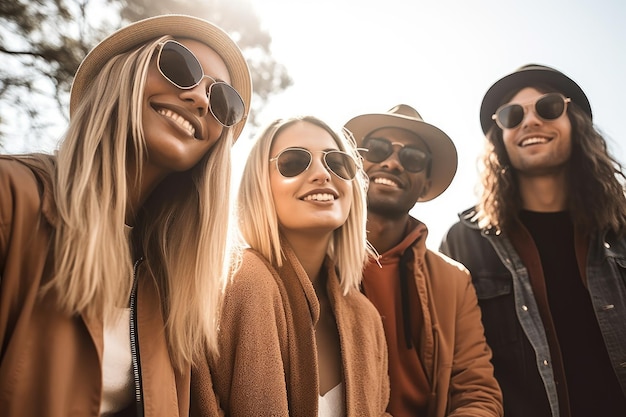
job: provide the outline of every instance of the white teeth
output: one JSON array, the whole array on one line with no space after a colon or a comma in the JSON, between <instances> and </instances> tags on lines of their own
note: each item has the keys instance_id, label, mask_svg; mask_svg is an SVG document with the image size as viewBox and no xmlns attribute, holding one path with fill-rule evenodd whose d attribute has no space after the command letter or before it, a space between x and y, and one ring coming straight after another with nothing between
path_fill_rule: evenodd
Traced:
<instances>
[{"instance_id":1,"label":"white teeth","mask_svg":"<svg viewBox=\"0 0 626 417\"><path fill-rule=\"evenodd\" d=\"M331 194L327 193L317 193L319 194L314 194L308 195L302 200L309 201L332 201L336 198Z\"/></svg>"},{"instance_id":2,"label":"white teeth","mask_svg":"<svg viewBox=\"0 0 626 417\"><path fill-rule=\"evenodd\" d=\"M540 144L547 143L549 139L542 137L531 137L533 138L528 138L524 140L520 143L520 146L526 146L536 144Z\"/></svg>"},{"instance_id":3,"label":"white teeth","mask_svg":"<svg viewBox=\"0 0 626 417\"><path fill-rule=\"evenodd\" d=\"M166 109L158 109L158 113L172 120L185 130L193 137L195 133L195 130L191 123L180 115L170 110Z\"/></svg>"},{"instance_id":4,"label":"white teeth","mask_svg":"<svg viewBox=\"0 0 626 417\"><path fill-rule=\"evenodd\" d=\"M385 178L375 178L373 182L377 184L382 184L395 187L398 187L398 184L395 182Z\"/></svg>"}]
</instances>

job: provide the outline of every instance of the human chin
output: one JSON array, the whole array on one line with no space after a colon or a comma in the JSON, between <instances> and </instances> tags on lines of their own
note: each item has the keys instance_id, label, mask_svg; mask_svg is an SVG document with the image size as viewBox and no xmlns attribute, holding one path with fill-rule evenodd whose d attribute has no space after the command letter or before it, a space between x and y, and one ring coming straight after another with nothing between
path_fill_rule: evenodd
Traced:
<instances>
[{"instance_id":1,"label":"human chin","mask_svg":"<svg viewBox=\"0 0 626 417\"><path fill-rule=\"evenodd\" d=\"M401 200L390 198L384 198L368 196L368 211L372 212L384 217L394 218L405 214L412 208L414 204L409 205L409 203L401 199Z\"/></svg>"},{"instance_id":2,"label":"human chin","mask_svg":"<svg viewBox=\"0 0 626 417\"><path fill-rule=\"evenodd\" d=\"M173 172L181 172L189 170L199 162L210 149L211 145L207 142L182 140L178 136L154 127L148 129L144 132L147 163L157 167L161 167L164 173Z\"/></svg>"}]
</instances>

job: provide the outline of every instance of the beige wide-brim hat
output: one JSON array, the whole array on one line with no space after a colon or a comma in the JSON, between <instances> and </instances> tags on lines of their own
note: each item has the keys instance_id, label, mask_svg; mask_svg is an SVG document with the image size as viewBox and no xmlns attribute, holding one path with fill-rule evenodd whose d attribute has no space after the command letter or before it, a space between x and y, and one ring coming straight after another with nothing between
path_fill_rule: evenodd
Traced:
<instances>
[{"instance_id":1,"label":"beige wide-brim hat","mask_svg":"<svg viewBox=\"0 0 626 417\"><path fill-rule=\"evenodd\" d=\"M116 31L103 40L90 51L79 66L72 84L70 98L70 117L77 108L84 93L105 63L113 57L130 50L156 38L167 35L177 38L187 38L199 41L210 47L218 53L225 63L231 80L231 84L241 96L245 104L246 117L249 112L252 93L252 83L249 67L239 47L224 30L206 20L191 16L176 14L169 14L149 18L135 22ZM247 117L233 127L234 140L238 138L246 122Z\"/></svg>"},{"instance_id":2,"label":"beige wide-brim hat","mask_svg":"<svg viewBox=\"0 0 626 417\"><path fill-rule=\"evenodd\" d=\"M418 199L418 201L428 201L434 199L446 190L454 178L457 169L458 159L456 147L448 135L438 128L425 122L416 110L405 104L399 104L383 114L366 114L354 117L343 126L353 134L358 146L360 146L367 135L375 130L387 127L394 127L404 129L415 133L426 143L430 150L432 159L430 178L432 183L429 191Z\"/></svg>"}]
</instances>

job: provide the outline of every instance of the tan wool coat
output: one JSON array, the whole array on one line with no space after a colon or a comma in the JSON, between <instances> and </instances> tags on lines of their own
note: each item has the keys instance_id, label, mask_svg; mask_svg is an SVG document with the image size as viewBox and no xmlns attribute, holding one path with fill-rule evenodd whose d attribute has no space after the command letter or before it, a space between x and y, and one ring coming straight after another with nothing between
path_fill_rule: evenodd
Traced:
<instances>
[{"instance_id":1,"label":"tan wool coat","mask_svg":"<svg viewBox=\"0 0 626 417\"><path fill-rule=\"evenodd\" d=\"M428 412L428 417L499 417L503 416L502 393L494 375L493 367L490 361L492 353L486 341L475 290L471 282L471 276L463 265L439 253L432 251L426 248L427 226L412 217L407 232L407 238L411 238L410 248L414 253L414 263L411 267L414 277L423 320L421 337L417 350L431 388ZM368 265L374 268L378 266Z\"/></svg>"},{"instance_id":2,"label":"tan wool coat","mask_svg":"<svg viewBox=\"0 0 626 417\"><path fill-rule=\"evenodd\" d=\"M244 253L242 265L226 292L220 329L220 357L212 363L211 369L216 395L226 415L235 417L268 416L318 417L318 370L314 326L320 314L318 301L312 283L290 247L283 247L285 258L282 268L274 268L256 251L248 250ZM389 392L386 345L380 316L374 307L359 291L353 290L343 296L333 262L326 258L325 265L328 272L327 289L339 332L346 407L346 416L383 416L388 402Z\"/></svg>"},{"instance_id":3,"label":"tan wool coat","mask_svg":"<svg viewBox=\"0 0 626 417\"><path fill-rule=\"evenodd\" d=\"M67 315L56 307L54 291L44 297L40 298L40 288L51 279L53 271L52 252L52 239L56 217L50 186L50 176L40 167L30 167L12 158L1 156L0 161L0 415L4 417L36 416L41 417L98 417L102 393L103 322L101 317L86 318L81 315ZM157 290L144 267L137 270L139 282L137 293L137 319L143 400L145 417L205 416L218 415L214 404L202 393L194 398L190 382L191 370L176 372L171 363L164 333L164 322ZM132 404L123 416L136 415ZM210 380L203 379L198 388L210 386ZM197 402L199 398L204 400L201 407Z\"/></svg>"}]
</instances>

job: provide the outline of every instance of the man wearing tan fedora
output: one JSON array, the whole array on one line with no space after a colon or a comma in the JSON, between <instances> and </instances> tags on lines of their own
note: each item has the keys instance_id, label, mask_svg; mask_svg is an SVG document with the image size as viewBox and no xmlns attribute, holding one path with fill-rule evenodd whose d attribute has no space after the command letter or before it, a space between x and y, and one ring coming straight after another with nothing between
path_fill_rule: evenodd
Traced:
<instances>
[{"instance_id":1,"label":"man wearing tan fedora","mask_svg":"<svg viewBox=\"0 0 626 417\"><path fill-rule=\"evenodd\" d=\"M440 129L423 121L418 112L408 105L401 104L382 114L365 114L354 117L345 126L354 136L364 158L364 169L369 178L368 201L368 239L380 255L365 267L362 290L381 314L388 344L391 394L388 412L396 417L438 417L460 415L494 417L503 415L501 391L494 377L490 350L485 341L476 295L468 271L460 264L442 255L428 250L425 243L428 232L427 226L408 213L417 202L432 200L445 191L454 177L457 167L457 151L451 139Z\"/></svg>"}]
</instances>

